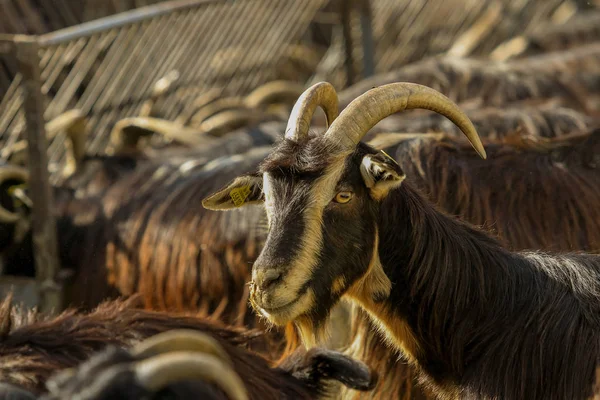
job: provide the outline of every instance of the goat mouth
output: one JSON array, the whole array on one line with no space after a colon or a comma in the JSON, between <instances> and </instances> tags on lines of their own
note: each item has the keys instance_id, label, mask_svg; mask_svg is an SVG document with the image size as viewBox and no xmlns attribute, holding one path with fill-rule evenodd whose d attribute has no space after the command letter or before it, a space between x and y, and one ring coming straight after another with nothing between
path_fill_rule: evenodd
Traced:
<instances>
[{"instance_id":1,"label":"goat mouth","mask_svg":"<svg viewBox=\"0 0 600 400\"><path fill-rule=\"evenodd\" d=\"M291 301L282 305L276 307L260 306L261 312L266 315L279 315L287 312L288 311L297 304L300 299L301 295Z\"/></svg>"}]
</instances>

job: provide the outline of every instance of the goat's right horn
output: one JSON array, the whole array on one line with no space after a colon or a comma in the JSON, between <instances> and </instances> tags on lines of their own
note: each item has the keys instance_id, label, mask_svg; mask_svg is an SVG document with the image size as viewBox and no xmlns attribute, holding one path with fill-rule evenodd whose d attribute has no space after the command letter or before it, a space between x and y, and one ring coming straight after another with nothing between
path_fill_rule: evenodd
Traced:
<instances>
[{"instance_id":1,"label":"goat's right horn","mask_svg":"<svg viewBox=\"0 0 600 400\"><path fill-rule=\"evenodd\" d=\"M178 351L200 352L213 355L226 363L231 364L231 359L219 343L214 338L207 334L198 331L181 329L164 332L156 335L140 343L133 348L130 353L137 358L143 358L169 352Z\"/></svg>"},{"instance_id":2,"label":"goat's right horn","mask_svg":"<svg viewBox=\"0 0 600 400\"><path fill-rule=\"evenodd\" d=\"M135 363L134 370L137 381L145 388L151 391L156 392L172 384L183 381L201 380L215 385L225 393L230 400L248 400L248 395L244 383L232 367L213 355L200 353L177 351L149 358Z\"/></svg>"},{"instance_id":3,"label":"goat's right horn","mask_svg":"<svg viewBox=\"0 0 600 400\"><path fill-rule=\"evenodd\" d=\"M332 125L339 113L338 104L338 98L335 89L330 83L324 82L319 82L303 92L296 102L293 108L288 121L284 137L297 143L307 137L313 115L317 107L321 107L326 114L328 127Z\"/></svg>"},{"instance_id":4,"label":"goat's right horn","mask_svg":"<svg viewBox=\"0 0 600 400\"><path fill-rule=\"evenodd\" d=\"M485 159L486 153L475 128L470 120L453 101L434 89L419 84L400 82L386 85L372 89L358 97L348 105L337 119L325 133L325 137L340 144L346 150L353 150L371 128L383 119L398 112L408 109L425 109L434 111L448 118L461 129L479 155Z\"/></svg>"},{"instance_id":5,"label":"goat's right horn","mask_svg":"<svg viewBox=\"0 0 600 400\"><path fill-rule=\"evenodd\" d=\"M21 181L22 182L27 182L29 178L29 172L24 168L12 165L5 165L0 168L0 185L5 182L9 180ZM9 224L16 223L20 218L19 214L10 211L1 206L0 207L0 223L5 223Z\"/></svg>"}]
</instances>

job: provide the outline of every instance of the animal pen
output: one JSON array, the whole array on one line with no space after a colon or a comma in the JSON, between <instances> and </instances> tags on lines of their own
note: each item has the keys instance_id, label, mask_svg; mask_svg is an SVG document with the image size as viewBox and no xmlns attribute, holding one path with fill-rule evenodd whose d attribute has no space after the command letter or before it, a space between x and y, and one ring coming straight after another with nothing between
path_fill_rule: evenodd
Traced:
<instances>
[{"instance_id":1,"label":"animal pen","mask_svg":"<svg viewBox=\"0 0 600 400\"><path fill-rule=\"evenodd\" d=\"M21 2L11 0L0 3L4 16L2 29L17 35L0 34L0 59L4 67L0 72L0 156L5 159L17 148L27 143L33 210L33 226L37 272L36 280L4 280L9 287L22 287L30 305L38 304L46 311L60 308L60 295L63 284L58 263L56 229L53 217L51 185L61 181L66 156L64 132L48 137L44 125L66 110L79 108L87 118L91 134L85 147L88 154L101 154L109 150L109 131L119 119L137 114L151 94L153 83L175 69L180 78L164 97L157 110L164 119L172 119L186 110L185 106L200 94L215 88L229 95L241 95L270 80L291 78L305 85L326 79L341 89L371 74L388 71L429 54L447 53L460 56L486 53L516 32L528 33L536 23L550 19L557 21L567 19L574 11L573 3L559 0L539 1L469 1L459 7L441 2L423 0L408 2L389 0L351 2L347 1L309 0L292 3L276 0L197 0L124 2L51 2L39 1L37 5L46 18L37 15L32 0ZM331 42L320 55L302 45L315 30L332 30ZM301 66L305 58L313 60L309 68Z\"/></svg>"},{"instance_id":2,"label":"animal pen","mask_svg":"<svg viewBox=\"0 0 600 400\"><path fill-rule=\"evenodd\" d=\"M326 4L327 0L306 0L289 7L289 3L277 0L184 0L163 2L63 28L57 31L35 35L0 35L0 56L4 65L0 86L4 93L0 102L0 144L3 158L7 158L15 147L27 143L33 213L33 230L37 279L3 279L3 291L14 290L17 299L46 312L60 309L63 286L57 252L56 223L52 214L53 204L51 185L61 180L61 169L65 163L65 135L61 132L49 138L44 124L69 109L80 109L87 118L91 135L85 148L90 155L109 151L109 131L119 119L136 114L151 94L152 84L174 69L179 73L178 83L165 96L159 111L164 118L172 118L181 112L182 105L209 89L216 88L231 95L244 94L262 83L280 78L293 55L289 50L300 45L316 15ZM38 24L36 29L28 27L23 30L38 32L49 28ZM362 27L369 30L369 21L363 18ZM305 74L304 83L311 77Z\"/></svg>"}]
</instances>

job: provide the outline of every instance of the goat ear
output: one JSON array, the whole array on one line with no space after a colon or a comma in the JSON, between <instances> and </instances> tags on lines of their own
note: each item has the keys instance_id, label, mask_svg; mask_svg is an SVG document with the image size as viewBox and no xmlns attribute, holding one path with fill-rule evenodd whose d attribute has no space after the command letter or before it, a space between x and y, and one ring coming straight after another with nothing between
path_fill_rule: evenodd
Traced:
<instances>
[{"instance_id":1,"label":"goat ear","mask_svg":"<svg viewBox=\"0 0 600 400\"><path fill-rule=\"evenodd\" d=\"M370 191L372 199L381 200L386 197L391 190L399 186L405 178L405 174L401 168L391 156L381 150L378 154L369 154L363 157L360 168L361 174L365 184Z\"/></svg>"},{"instance_id":2,"label":"goat ear","mask_svg":"<svg viewBox=\"0 0 600 400\"><path fill-rule=\"evenodd\" d=\"M250 204L263 203L264 197L262 190L262 176L251 174L238 177L220 190L204 199L202 202L203 207L210 210L227 210L244 206Z\"/></svg>"}]
</instances>

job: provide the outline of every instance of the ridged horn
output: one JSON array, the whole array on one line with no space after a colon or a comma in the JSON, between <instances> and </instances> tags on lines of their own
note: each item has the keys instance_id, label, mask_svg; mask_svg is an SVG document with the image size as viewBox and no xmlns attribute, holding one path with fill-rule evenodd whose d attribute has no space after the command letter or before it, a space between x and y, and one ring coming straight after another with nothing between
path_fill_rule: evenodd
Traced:
<instances>
[{"instance_id":1,"label":"ridged horn","mask_svg":"<svg viewBox=\"0 0 600 400\"><path fill-rule=\"evenodd\" d=\"M370 129L383 119L398 112L409 109L425 109L433 111L445 116L461 129L479 155L485 160L486 153L474 126L470 120L454 102L436 90L419 84L400 82L386 85L372 89L358 97L348 105L325 133L327 138L338 143L346 150L350 151L355 148Z\"/></svg>"},{"instance_id":2,"label":"ridged horn","mask_svg":"<svg viewBox=\"0 0 600 400\"><path fill-rule=\"evenodd\" d=\"M326 114L328 126L332 126L333 122L337 117L339 112L338 107L338 99L337 94L334 88L330 83L324 82L319 82L303 92L296 102L293 108L289 118L285 133L285 138L297 142L307 137L313 115L317 107L321 107Z\"/></svg>"},{"instance_id":3,"label":"ridged horn","mask_svg":"<svg viewBox=\"0 0 600 400\"><path fill-rule=\"evenodd\" d=\"M269 82L257 88L247 95L245 99L246 104L251 108L255 108L270 104L274 102L280 102L284 99L297 99L302 94L303 86L296 82L281 80Z\"/></svg>"},{"instance_id":4,"label":"ridged horn","mask_svg":"<svg viewBox=\"0 0 600 400\"><path fill-rule=\"evenodd\" d=\"M197 112L202 108L218 99L222 96L222 89L213 88L199 96L192 102L191 106L186 107L184 111L181 114L175 121L183 125L188 125L191 120L193 116Z\"/></svg>"},{"instance_id":5,"label":"ridged horn","mask_svg":"<svg viewBox=\"0 0 600 400\"><path fill-rule=\"evenodd\" d=\"M211 117L217 114L225 111L238 110L243 110L248 108L244 101L241 97L229 97L223 98L214 101L201 108L192 116L191 123L193 126L197 126Z\"/></svg>"},{"instance_id":6,"label":"ridged horn","mask_svg":"<svg viewBox=\"0 0 600 400\"><path fill-rule=\"evenodd\" d=\"M236 129L240 128L260 119L261 120L262 113L251 110L242 109L244 110L239 110L225 111L211 117L204 121L200 126L200 130L204 132L207 135L218 137L222 136Z\"/></svg>"},{"instance_id":7,"label":"ridged horn","mask_svg":"<svg viewBox=\"0 0 600 400\"><path fill-rule=\"evenodd\" d=\"M145 358L169 352L179 351L200 352L213 355L227 364L231 364L231 360L228 355L219 343L211 336L198 331L181 329L163 332L141 342L132 349L130 353L137 358Z\"/></svg>"},{"instance_id":8,"label":"ridged horn","mask_svg":"<svg viewBox=\"0 0 600 400\"><path fill-rule=\"evenodd\" d=\"M248 395L244 383L232 367L227 365L212 355L200 353L191 353L177 351L156 356L136 363L134 369L137 381L145 388L153 392L157 392L166 387L177 382L199 380L215 385L225 393L230 400L248 400Z\"/></svg>"},{"instance_id":9,"label":"ridged horn","mask_svg":"<svg viewBox=\"0 0 600 400\"><path fill-rule=\"evenodd\" d=\"M58 132L65 130L66 136L70 143L70 148L66 155L66 165L65 169L71 173L75 171L85 156L85 149L87 138L87 119L81 110L74 109L65 112L56 117L49 122L45 126L48 137L55 137Z\"/></svg>"},{"instance_id":10,"label":"ridged horn","mask_svg":"<svg viewBox=\"0 0 600 400\"><path fill-rule=\"evenodd\" d=\"M202 133L199 129L186 128L175 122L149 117L129 117L118 121L113 128L111 135L111 143L116 151L120 151L126 148L135 148L139 140L142 136L149 136L157 133L167 138L181 143L187 145L195 145L202 141L200 137Z\"/></svg>"},{"instance_id":11,"label":"ridged horn","mask_svg":"<svg viewBox=\"0 0 600 400\"><path fill-rule=\"evenodd\" d=\"M0 168L0 185L9 180L14 180L23 182L27 182L29 178L29 174L26 169L18 166L10 165L5 165ZM0 223L12 224L17 222L20 218L20 214L9 211L0 205Z\"/></svg>"}]
</instances>

